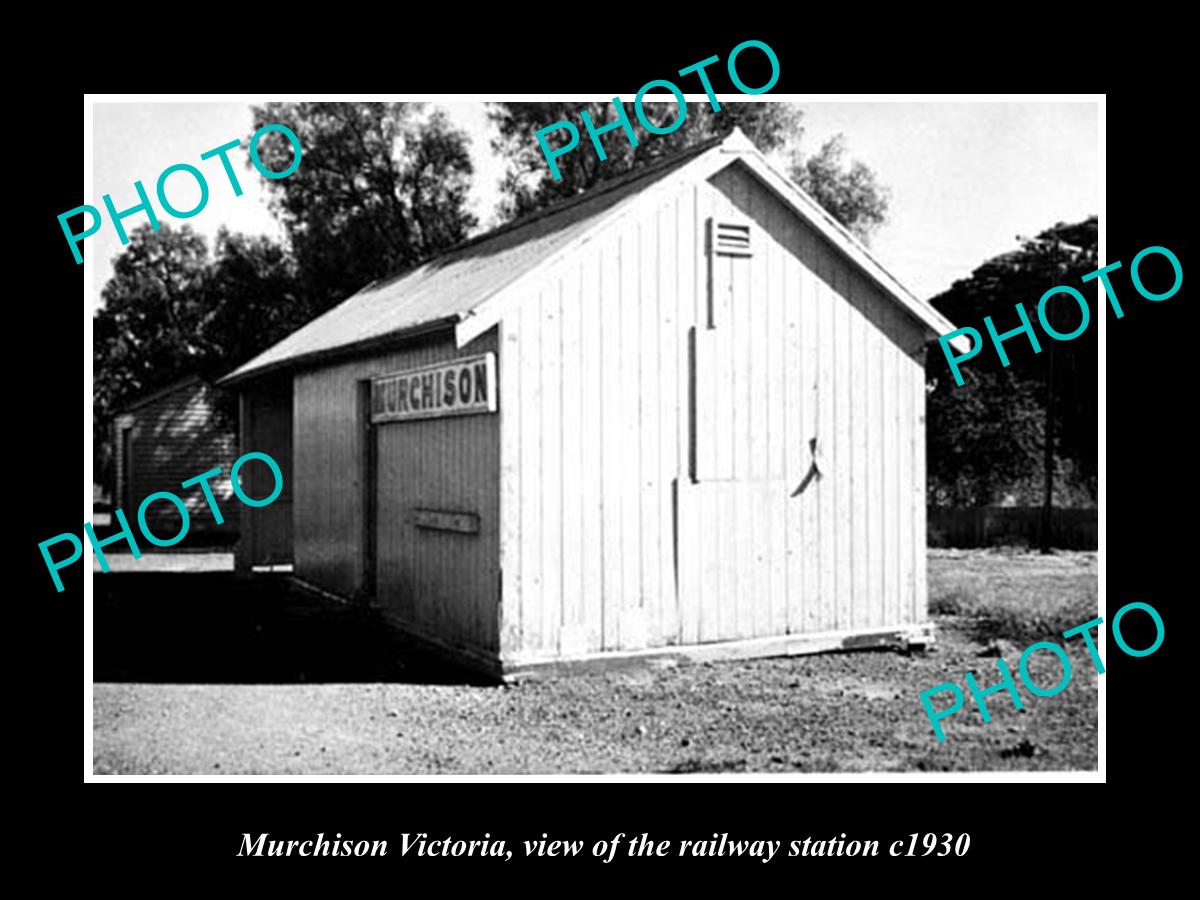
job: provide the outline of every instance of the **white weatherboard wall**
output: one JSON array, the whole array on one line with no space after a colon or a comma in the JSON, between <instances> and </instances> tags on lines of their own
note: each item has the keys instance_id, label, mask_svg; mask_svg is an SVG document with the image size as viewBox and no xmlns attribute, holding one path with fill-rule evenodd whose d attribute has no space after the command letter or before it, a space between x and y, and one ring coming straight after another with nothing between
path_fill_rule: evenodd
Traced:
<instances>
[{"instance_id":1,"label":"white weatherboard wall","mask_svg":"<svg viewBox=\"0 0 1200 900\"><path fill-rule=\"evenodd\" d=\"M742 167L735 163L701 185L687 186L658 205L637 207L549 274L500 324L501 655L507 662L758 637L881 628L925 621L924 383L922 327ZM753 256L715 261L713 329L709 328L708 218L751 221ZM821 475L792 497L813 464L812 438Z\"/></svg>"}]
</instances>

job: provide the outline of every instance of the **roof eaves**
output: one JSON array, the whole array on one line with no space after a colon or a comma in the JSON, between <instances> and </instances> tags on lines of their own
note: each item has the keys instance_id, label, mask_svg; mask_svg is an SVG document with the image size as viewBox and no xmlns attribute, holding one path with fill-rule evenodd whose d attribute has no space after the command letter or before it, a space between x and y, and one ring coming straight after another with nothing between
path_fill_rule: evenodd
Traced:
<instances>
[{"instance_id":1,"label":"roof eaves","mask_svg":"<svg viewBox=\"0 0 1200 900\"><path fill-rule=\"evenodd\" d=\"M277 374L290 369L306 368L317 364L354 356L363 352L388 348L444 331L452 331L461 319L462 313L399 329L390 333L333 347L290 356L274 362L252 368L239 368L217 380L218 386L229 387L272 374Z\"/></svg>"},{"instance_id":2,"label":"roof eaves","mask_svg":"<svg viewBox=\"0 0 1200 900\"><path fill-rule=\"evenodd\" d=\"M680 182L688 179L692 171L707 171L707 160L715 160L724 142L718 139L711 139L680 154L675 154L663 161L646 168L658 172L673 166L677 169L596 215L589 227L534 267L513 279L463 314L462 323L457 330L457 343L460 348L496 324L502 316L504 304L532 279L543 277L547 271L558 265L616 221L624 217L634 204L643 200L648 194L674 189ZM626 177L622 184L627 185L636 179ZM634 170L642 175L653 174L645 170Z\"/></svg>"},{"instance_id":3,"label":"roof eaves","mask_svg":"<svg viewBox=\"0 0 1200 900\"><path fill-rule=\"evenodd\" d=\"M142 395L114 410L114 415L129 413L141 408L177 390L197 382L206 382L205 378L199 374L195 373L179 378L161 387Z\"/></svg>"}]
</instances>

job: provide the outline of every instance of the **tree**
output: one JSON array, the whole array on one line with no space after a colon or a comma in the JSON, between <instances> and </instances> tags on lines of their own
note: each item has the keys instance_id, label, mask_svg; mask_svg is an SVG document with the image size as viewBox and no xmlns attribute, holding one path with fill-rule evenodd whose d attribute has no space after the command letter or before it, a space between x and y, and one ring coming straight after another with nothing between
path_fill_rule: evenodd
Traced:
<instances>
[{"instance_id":1,"label":"tree","mask_svg":"<svg viewBox=\"0 0 1200 900\"><path fill-rule=\"evenodd\" d=\"M145 224L130 235L130 243L114 262L114 274L102 290L103 305L95 315L93 329L94 383L93 447L96 478L110 484L111 468L110 428L113 411L139 393L156 388L193 371L197 360L203 358L205 346L201 334L204 315L203 295L208 256L206 242L186 225L177 231L164 224L157 232Z\"/></svg>"},{"instance_id":2,"label":"tree","mask_svg":"<svg viewBox=\"0 0 1200 900\"><path fill-rule=\"evenodd\" d=\"M886 221L890 193L878 181L873 171L860 161L854 160L847 166L845 137L839 133L825 143L816 154L806 158L796 152L789 174L791 178L836 219L864 242L868 240L871 234Z\"/></svg>"},{"instance_id":3,"label":"tree","mask_svg":"<svg viewBox=\"0 0 1200 900\"><path fill-rule=\"evenodd\" d=\"M406 269L464 240L476 221L466 207L472 169L465 134L452 127L442 112L427 113L422 104L376 103L273 103L252 109L255 129L266 123L284 123L296 133L302 148L302 163L290 176L269 182L272 209L284 225L313 316L324 311L375 280ZM272 170L283 171L292 162L292 145L282 134L270 132L258 146L262 163Z\"/></svg>"},{"instance_id":4,"label":"tree","mask_svg":"<svg viewBox=\"0 0 1200 900\"><path fill-rule=\"evenodd\" d=\"M229 371L281 340L308 320L309 306L297 277L295 262L285 247L265 237L231 233L223 228L218 233L212 262L207 269L204 288L206 314L202 322L201 333L211 367Z\"/></svg>"},{"instance_id":5,"label":"tree","mask_svg":"<svg viewBox=\"0 0 1200 900\"><path fill-rule=\"evenodd\" d=\"M1005 343L1011 366L1004 367L989 347L961 367L966 384L957 387L940 346L932 343L927 358L927 376L932 386L928 402L930 491L937 502L959 505L986 505L1013 494L1020 503L1038 504L1047 471L1056 478L1053 503L1066 506L1096 501L1098 330L1094 320L1081 336L1069 342L1057 342L1040 334L1041 353L1036 354L1022 337ZM1051 287L1069 284L1084 292L1081 277L1097 269L1097 220L1095 216L1074 224L1060 223L1022 242L1020 248L988 260L930 303L957 324L976 328L987 337L981 319L990 314L1001 333L1020 324L1014 308L1021 301L1035 321L1037 300ZM1057 331L1068 334L1080 323L1080 311L1067 297L1059 297L1047 306L1048 319ZM1052 442L1049 465L1043 451Z\"/></svg>"},{"instance_id":6,"label":"tree","mask_svg":"<svg viewBox=\"0 0 1200 900\"><path fill-rule=\"evenodd\" d=\"M742 103L724 105L717 113L707 104L690 103L682 126L669 135L653 135L642 126L630 103L623 104L637 137L637 146L631 146L621 129L600 137L608 159L599 160L579 119L579 103L493 103L488 115L499 132L492 149L508 158L509 166L502 184L501 217L510 219L574 195L654 161L728 134L738 126L762 152L792 149L791 177L844 225L864 240L885 220L888 198L870 170L858 161L846 167L844 136L834 136L812 158L800 154L799 145L803 136L802 111L790 104ZM533 133L557 121L571 121L581 132L579 148L556 159L562 180L554 179ZM648 119L657 126L670 127L677 114L675 103L648 103L643 106ZM597 129L618 120L615 106L611 102L585 104ZM547 136L554 148L562 140L553 133Z\"/></svg>"},{"instance_id":7,"label":"tree","mask_svg":"<svg viewBox=\"0 0 1200 900\"><path fill-rule=\"evenodd\" d=\"M928 400L927 456L930 497L935 506L980 506L992 504L1010 494L1026 504L1032 500L1044 437L1043 399L1034 385L1009 370L983 372L964 368L964 385L958 388L943 370L932 378L935 387Z\"/></svg>"},{"instance_id":8,"label":"tree","mask_svg":"<svg viewBox=\"0 0 1200 900\"><path fill-rule=\"evenodd\" d=\"M186 226L177 231L165 224L156 233L147 224L131 234L130 244L114 263L114 274L102 291L103 304L94 317L94 463L96 475L108 484L111 474L110 428L114 412L132 399L192 373L217 378L279 340L307 320L307 305L300 295L293 264L285 249L269 239L219 231L211 258L205 240Z\"/></svg>"}]
</instances>

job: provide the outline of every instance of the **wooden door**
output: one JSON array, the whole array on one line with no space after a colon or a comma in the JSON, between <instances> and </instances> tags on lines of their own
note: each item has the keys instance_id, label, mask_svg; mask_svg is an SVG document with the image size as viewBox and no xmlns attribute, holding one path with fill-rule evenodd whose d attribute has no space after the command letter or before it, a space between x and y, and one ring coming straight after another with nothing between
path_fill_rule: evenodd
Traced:
<instances>
[{"instance_id":1,"label":"wooden door","mask_svg":"<svg viewBox=\"0 0 1200 900\"><path fill-rule=\"evenodd\" d=\"M735 408L752 372L745 350L714 329L701 329L691 332L690 475L678 484L678 584L683 643L695 643L752 638L786 632L786 600L781 584L786 567L786 482L772 477L749 456L757 445L744 414Z\"/></svg>"}]
</instances>

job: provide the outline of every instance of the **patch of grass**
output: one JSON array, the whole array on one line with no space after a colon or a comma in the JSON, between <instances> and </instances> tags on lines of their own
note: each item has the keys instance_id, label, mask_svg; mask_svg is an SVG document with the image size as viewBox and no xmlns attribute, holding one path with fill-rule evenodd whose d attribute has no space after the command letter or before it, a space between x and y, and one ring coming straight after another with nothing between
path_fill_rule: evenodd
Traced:
<instances>
[{"instance_id":1,"label":"patch of grass","mask_svg":"<svg viewBox=\"0 0 1200 900\"><path fill-rule=\"evenodd\" d=\"M936 615L962 615L965 603L969 604L969 599L958 589L951 590L931 597L929 605L929 613Z\"/></svg>"},{"instance_id":2,"label":"patch of grass","mask_svg":"<svg viewBox=\"0 0 1200 900\"><path fill-rule=\"evenodd\" d=\"M1038 640L1061 639L1062 632L1096 617L1098 580L1095 553L1063 553L1046 556L1033 553L982 551L957 551L952 554L931 555L929 573L931 614L969 616L972 636L983 642L995 639L1006 639L1023 646Z\"/></svg>"},{"instance_id":3,"label":"patch of grass","mask_svg":"<svg viewBox=\"0 0 1200 900\"><path fill-rule=\"evenodd\" d=\"M973 638L985 643L995 639L1007 639L1022 647L1040 640L1056 640L1062 642L1062 633L1095 617L1095 610L1074 612L1064 610L1041 613L1002 608L977 617L971 630Z\"/></svg>"}]
</instances>

